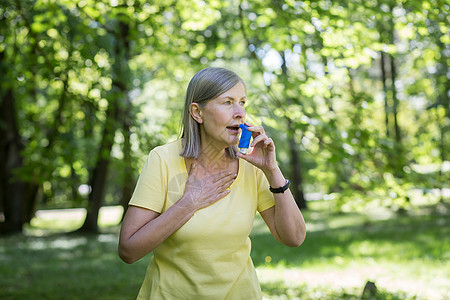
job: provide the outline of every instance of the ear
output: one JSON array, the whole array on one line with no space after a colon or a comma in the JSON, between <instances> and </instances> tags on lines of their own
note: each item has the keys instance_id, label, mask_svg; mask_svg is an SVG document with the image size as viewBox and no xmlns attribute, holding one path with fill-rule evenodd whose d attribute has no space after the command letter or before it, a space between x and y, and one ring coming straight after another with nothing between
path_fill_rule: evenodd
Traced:
<instances>
[{"instance_id":1,"label":"ear","mask_svg":"<svg viewBox=\"0 0 450 300\"><path fill-rule=\"evenodd\" d=\"M203 123L202 115L202 111L201 108L198 103L191 103L189 106L189 111L191 115L194 119L196 121L200 124Z\"/></svg>"}]
</instances>

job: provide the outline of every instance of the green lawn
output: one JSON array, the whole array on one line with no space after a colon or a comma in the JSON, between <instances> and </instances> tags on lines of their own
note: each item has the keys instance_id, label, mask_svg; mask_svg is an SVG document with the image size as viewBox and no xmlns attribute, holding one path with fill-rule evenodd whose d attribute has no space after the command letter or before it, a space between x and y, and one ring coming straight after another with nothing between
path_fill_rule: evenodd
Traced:
<instances>
[{"instance_id":1,"label":"green lawn","mask_svg":"<svg viewBox=\"0 0 450 300\"><path fill-rule=\"evenodd\" d=\"M252 255L260 280L265 299L360 299L364 284L369 280L375 282L378 289L377 299L450 299L450 238L448 206L438 205L414 210L402 215L394 215L386 211L377 210L370 213L332 213L328 202L313 202L310 210L304 213L308 229L307 239L300 248L290 248L277 243L265 227L260 218L256 219L252 239L253 248ZM102 212L100 223L103 233L99 235L81 235L64 233L80 227L83 216L78 213L56 213L38 215L27 228L25 236L13 236L0 238L0 299L134 299L142 281L149 258L149 256L132 265L122 263L116 254L119 210L113 208Z\"/></svg>"}]
</instances>

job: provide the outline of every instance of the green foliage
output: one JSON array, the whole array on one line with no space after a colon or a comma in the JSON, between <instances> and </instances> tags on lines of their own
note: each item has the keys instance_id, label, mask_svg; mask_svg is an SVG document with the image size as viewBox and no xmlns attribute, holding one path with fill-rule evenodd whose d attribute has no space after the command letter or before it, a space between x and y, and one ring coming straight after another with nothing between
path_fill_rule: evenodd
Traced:
<instances>
[{"instance_id":1,"label":"green foliage","mask_svg":"<svg viewBox=\"0 0 450 300\"><path fill-rule=\"evenodd\" d=\"M422 31L426 42L420 41L413 33L416 27L424 26L422 21L415 22L411 17L429 5L417 8L402 3L372 2L368 4L331 2L327 1L294 3L271 3L264 1L248 1L241 4L242 32L248 43L255 67L264 73L265 83L269 92L267 104L272 118L293 124L290 129L302 151L302 160L308 171L306 179L312 186L305 185L306 191L321 190L325 193L335 192L343 203L368 193L379 199L390 197L394 203L388 204L397 207L407 208L408 198L407 194L413 187L426 188L431 182L410 169L417 160L417 151L423 151L423 146L431 146L442 167L448 154L448 136L445 132L449 125L448 112L448 98L443 85L436 83L446 72L438 73L444 63L435 59L446 57L439 33L450 30L441 22L434 30L431 19L425 22L430 31ZM379 65L387 63L380 61L380 51L389 53L391 58L388 74L396 84L386 82L388 89L383 93ZM400 128L396 125L395 132L384 124L383 101L389 106L386 112L391 120L397 117ZM430 186L448 187L448 171L444 171L439 180ZM432 10L438 19L443 20L449 7L445 4L441 10ZM425 64L422 60L428 61L429 65L420 71L410 64L415 61ZM423 82L430 93L421 91L415 83ZM442 114L434 115L442 104ZM396 65L398 70L395 74L391 65ZM435 138L424 138L425 132ZM281 146L280 151L288 151L287 147ZM430 34L438 31L437 38ZM421 96L415 96L416 91L420 91Z\"/></svg>"},{"instance_id":2,"label":"green foliage","mask_svg":"<svg viewBox=\"0 0 450 300\"><path fill-rule=\"evenodd\" d=\"M39 185L38 204L66 207L86 205L87 195L78 193L79 185L88 184L97 161L105 128L110 128L114 146L100 155L111 160L106 199L109 204L122 202L121 187L134 182L144 159L151 148L177 137L187 82L196 71L206 66L225 66L236 70L246 81L250 101L248 106L249 120L256 124L264 124L277 145L279 162L288 175L295 169L291 152L292 142L299 151L303 180L300 184L306 194L317 192L339 200L335 210L343 209L349 201L360 209L374 200L396 209L408 209L411 190L448 189L449 172L443 167L448 161L450 147L447 64L449 39L448 4L442 1L358 1L349 3L340 1L182 1L53 1L6 1L0 9L1 102L8 88L13 90L23 151L23 166L15 171L16 179ZM436 164L440 170L426 173L415 171ZM382 80L381 65L385 66L388 78ZM112 107L118 110L116 119L110 116ZM393 128L393 117L399 125ZM394 75L391 66L398 68Z\"/></svg>"}]
</instances>

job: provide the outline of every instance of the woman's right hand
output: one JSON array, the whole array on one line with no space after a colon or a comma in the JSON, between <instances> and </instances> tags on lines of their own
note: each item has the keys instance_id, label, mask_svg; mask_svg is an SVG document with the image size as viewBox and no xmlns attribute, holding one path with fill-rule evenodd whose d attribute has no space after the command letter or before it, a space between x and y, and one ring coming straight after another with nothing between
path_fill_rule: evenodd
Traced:
<instances>
[{"instance_id":1,"label":"woman's right hand","mask_svg":"<svg viewBox=\"0 0 450 300\"><path fill-rule=\"evenodd\" d=\"M222 172L201 178L199 175L201 166L194 162L191 166L185 186L184 196L177 202L178 205L184 207L192 207L195 211L206 207L214 203L228 195L230 191L229 188L234 181L237 175L231 172Z\"/></svg>"}]
</instances>

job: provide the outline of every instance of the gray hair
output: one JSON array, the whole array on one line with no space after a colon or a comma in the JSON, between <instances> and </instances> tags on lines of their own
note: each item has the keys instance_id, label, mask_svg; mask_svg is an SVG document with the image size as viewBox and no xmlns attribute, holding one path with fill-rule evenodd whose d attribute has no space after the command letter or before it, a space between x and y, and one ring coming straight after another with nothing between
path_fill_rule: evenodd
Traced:
<instances>
[{"instance_id":1,"label":"gray hair","mask_svg":"<svg viewBox=\"0 0 450 300\"><path fill-rule=\"evenodd\" d=\"M189 109L190 104L197 103L200 107L204 107L208 101L217 97L230 89L240 82L244 84L243 80L236 74L228 69L222 68L211 67L203 69L196 73L189 83L186 94L182 125L182 150L180 154L182 156L188 158L188 157L197 159L199 157L201 149L200 132L199 130L200 126L191 115ZM231 158L236 158L236 153L237 151L235 146L231 146L226 149Z\"/></svg>"}]
</instances>

